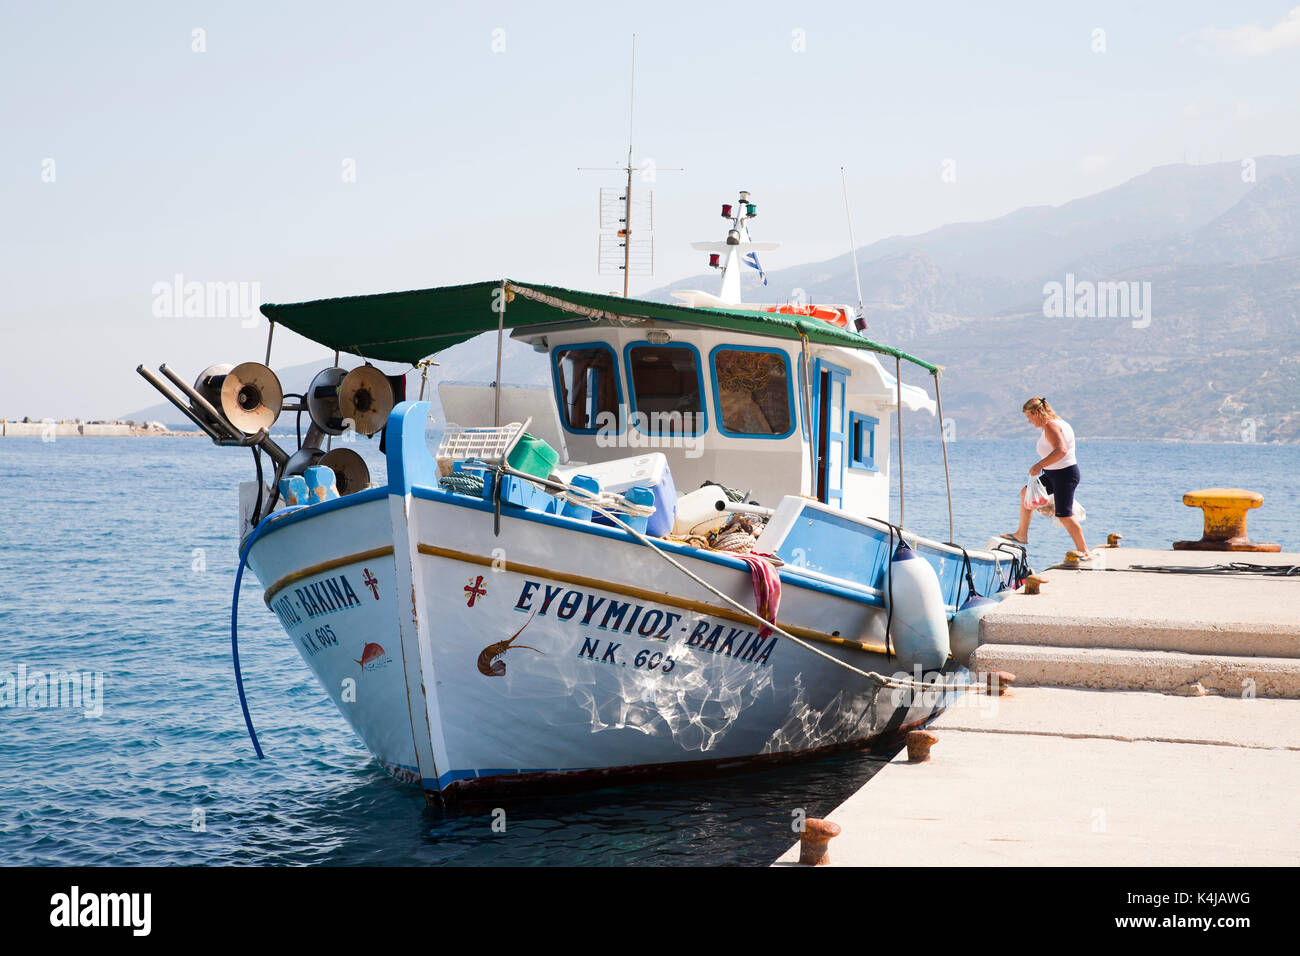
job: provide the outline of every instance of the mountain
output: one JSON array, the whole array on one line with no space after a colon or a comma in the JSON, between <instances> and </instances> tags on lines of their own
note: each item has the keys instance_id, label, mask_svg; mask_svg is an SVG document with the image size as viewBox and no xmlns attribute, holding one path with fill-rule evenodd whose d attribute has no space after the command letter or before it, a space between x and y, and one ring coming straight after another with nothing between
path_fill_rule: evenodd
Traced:
<instances>
[{"instance_id":1,"label":"mountain","mask_svg":"<svg viewBox=\"0 0 1300 956\"><path fill-rule=\"evenodd\" d=\"M1082 436L1300 442L1300 156L1256 159L1251 179L1242 163L1161 166L1120 186L1055 207L1030 207L987 222L952 224L917 236L889 238L858 249L868 336L943 365L944 409L962 437L1016 437L1024 433L1019 407L1029 396L1046 395ZM748 268L742 284L747 300L781 301L802 289L813 302L855 302L852 258L847 254L822 262L769 271L766 290ZM1130 284L1122 291L1150 297L1148 317L1049 317L1047 284L1104 290L1115 281ZM716 287L717 273L676 281L646 297L666 301L674 289ZM904 426L930 433L934 424L917 421Z\"/></svg>"}]
</instances>

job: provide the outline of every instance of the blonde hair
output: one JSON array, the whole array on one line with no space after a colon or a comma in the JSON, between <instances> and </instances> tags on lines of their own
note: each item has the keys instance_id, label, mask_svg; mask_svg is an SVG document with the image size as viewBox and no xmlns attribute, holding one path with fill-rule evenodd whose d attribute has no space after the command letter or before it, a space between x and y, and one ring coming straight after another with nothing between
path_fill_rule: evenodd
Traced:
<instances>
[{"instance_id":1,"label":"blonde hair","mask_svg":"<svg viewBox=\"0 0 1300 956\"><path fill-rule=\"evenodd\" d=\"M1022 412L1033 413L1038 413L1042 415L1044 419L1051 420L1059 418L1045 398L1041 397L1028 399L1022 407Z\"/></svg>"}]
</instances>

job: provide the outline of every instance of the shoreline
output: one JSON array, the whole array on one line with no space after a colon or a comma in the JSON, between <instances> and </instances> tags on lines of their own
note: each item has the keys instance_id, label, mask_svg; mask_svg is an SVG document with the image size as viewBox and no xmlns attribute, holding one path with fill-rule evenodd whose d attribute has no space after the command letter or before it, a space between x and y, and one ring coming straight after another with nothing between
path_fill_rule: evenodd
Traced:
<instances>
[{"instance_id":1,"label":"shoreline","mask_svg":"<svg viewBox=\"0 0 1300 956\"><path fill-rule=\"evenodd\" d=\"M107 421L55 420L31 421L12 421L0 418L0 438L18 438L23 437L40 438L47 441L67 437L207 437L200 431L175 430L160 422L139 423L119 420Z\"/></svg>"},{"instance_id":2,"label":"shoreline","mask_svg":"<svg viewBox=\"0 0 1300 956\"><path fill-rule=\"evenodd\" d=\"M112 437L207 437L197 429L177 429L158 421L141 423L130 420L32 420L20 421L0 418L0 437ZM1079 440L1083 441L1245 446L1253 445L1283 447L1296 447L1300 441L1270 440L1252 442L1193 438L1079 435ZM1005 441L1020 441L1025 436L982 436L960 440L964 442ZM941 441L937 436L913 435L911 440L930 443Z\"/></svg>"}]
</instances>

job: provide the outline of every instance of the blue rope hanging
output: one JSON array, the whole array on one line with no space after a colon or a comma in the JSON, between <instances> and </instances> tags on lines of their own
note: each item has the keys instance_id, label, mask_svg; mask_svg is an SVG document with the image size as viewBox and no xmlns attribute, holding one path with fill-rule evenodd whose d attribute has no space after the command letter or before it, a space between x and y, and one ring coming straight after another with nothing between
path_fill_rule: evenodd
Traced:
<instances>
[{"instance_id":1,"label":"blue rope hanging","mask_svg":"<svg viewBox=\"0 0 1300 956\"><path fill-rule=\"evenodd\" d=\"M241 549L232 598L231 621L231 637L232 659L239 699L245 723L258 759L264 759L264 754L260 745L248 708L239 659L237 632L238 606L241 582L249 550L267 526L271 519L306 506L296 505L287 507L278 512L274 512L262 519L254 529Z\"/></svg>"}]
</instances>

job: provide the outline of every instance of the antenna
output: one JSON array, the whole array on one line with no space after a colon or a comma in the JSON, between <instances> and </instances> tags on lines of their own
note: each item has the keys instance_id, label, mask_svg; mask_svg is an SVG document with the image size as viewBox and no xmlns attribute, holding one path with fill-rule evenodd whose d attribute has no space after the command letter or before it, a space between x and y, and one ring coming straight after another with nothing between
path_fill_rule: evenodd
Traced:
<instances>
[{"instance_id":1,"label":"antenna","mask_svg":"<svg viewBox=\"0 0 1300 956\"><path fill-rule=\"evenodd\" d=\"M633 140L635 93L635 62L636 36L633 32L632 39L632 46L630 70L629 115L629 143L628 154L629 180L629 193L630 191L630 170L632 166L633 152Z\"/></svg>"},{"instance_id":2,"label":"antenna","mask_svg":"<svg viewBox=\"0 0 1300 956\"><path fill-rule=\"evenodd\" d=\"M632 42L630 95L629 100L629 145L626 165L617 167L579 167L579 171L626 171L626 185L621 191L616 187L602 187L600 191L600 229L598 255L598 275L623 273L623 297L629 297L629 282L631 275L654 276L653 225L653 191L647 188L641 191L644 195L633 196L633 174L636 169L633 151L635 88L635 59L636 37L633 33ZM662 171L683 171L679 168Z\"/></svg>"},{"instance_id":3,"label":"antenna","mask_svg":"<svg viewBox=\"0 0 1300 956\"><path fill-rule=\"evenodd\" d=\"M851 249L858 302L858 309L854 325L859 334L866 331L865 312L863 302L861 286L851 214L850 206L847 189L847 181L845 168L841 166L842 185L849 231Z\"/></svg>"}]
</instances>

